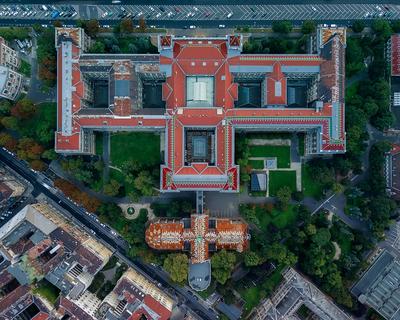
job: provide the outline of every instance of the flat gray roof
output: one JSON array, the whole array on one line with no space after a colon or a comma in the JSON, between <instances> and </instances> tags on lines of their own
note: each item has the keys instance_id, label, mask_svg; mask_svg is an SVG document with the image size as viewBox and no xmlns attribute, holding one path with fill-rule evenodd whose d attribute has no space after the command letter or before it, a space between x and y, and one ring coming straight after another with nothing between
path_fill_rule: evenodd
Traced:
<instances>
[{"instance_id":1,"label":"flat gray roof","mask_svg":"<svg viewBox=\"0 0 400 320\"><path fill-rule=\"evenodd\" d=\"M395 259L388 251L384 251L375 261L370 268L366 271L362 277L357 283L351 290L352 294L358 297L361 294L365 293L368 289L375 281L379 276L384 269Z\"/></svg>"}]
</instances>

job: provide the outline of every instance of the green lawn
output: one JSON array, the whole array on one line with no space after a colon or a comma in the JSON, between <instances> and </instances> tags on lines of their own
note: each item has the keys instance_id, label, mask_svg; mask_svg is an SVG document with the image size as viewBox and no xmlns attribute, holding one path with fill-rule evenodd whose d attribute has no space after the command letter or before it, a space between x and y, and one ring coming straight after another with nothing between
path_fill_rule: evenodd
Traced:
<instances>
[{"instance_id":1,"label":"green lawn","mask_svg":"<svg viewBox=\"0 0 400 320\"><path fill-rule=\"evenodd\" d=\"M321 197L322 193L322 186L313 180L310 173L311 168L306 164L305 163L302 167L302 185L304 196L307 196L312 197L318 199Z\"/></svg>"},{"instance_id":2,"label":"green lawn","mask_svg":"<svg viewBox=\"0 0 400 320\"><path fill-rule=\"evenodd\" d=\"M56 103L45 102L37 105L37 111L34 116L28 119L21 121L20 129L19 130L21 134L26 136L31 137L40 143L47 147L54 147L54 131L56 130L57 108Z\"/></svg>"},{"instance_id":3,"label":"green lawn","mask_svg":"<svg viewBox=\"0 0 400 320\"><path fill-rule=\"evenodd\" d=\"M262 160L249 160L248 163L251 167L253 169L264 169L264 161Z\"/></svg>"},{"instance_id":4,"label":"green lawn","mask_svg":"<svg viewBox=\"0 0 400 320\"><path fill-rule=\"evenodd\" d=\"M276 227L282 229L296 221L297 213L296 207L293 205L289 205L286 211L281 212L274 208L272 212L268 212L265 208L259 207L256 208L256 216L260 222L260 226L263 231L268 231L268 224L272 224Z\"/></svg>"},{"instance_id":5,"label":"green lawn","mask_svg":"<svg viewBox=\"0 0 400 320\"><path fill-rule=\"evenodd\" d=\"M299 134L299 154L300 156L304 156L305 150L305 134Z\"/></svg>"},{"instance_id":6,"label":"green lawn","mask_svg":"<svg viewBox=\"0 0 400 320\"><path fill-rule=\"evenodd\" d=\"M96 155L102 156L103 152L103 133L101 132L95 132L95 145Z\"/></svg>"},{"instance_id":7,"label":"green lawn","mask_svg":"<svg viewBox=\"0 0 400 320\"><path fill-rule=\"evenodd\" d=\"M352 248L351 239L348 237L341 237L338 243L341 249L342 255L347 255L351 253L351 246Z\"/></svg>"},{"instance_id":8,"label":"green lawn","mask_svg":"<svg viewBox=\"0 0 400 320\"><path fill-rule=\"evenodd\" d=\"M290 168L290 146L282 146L260 145L262 146L257 145L254 145L250 146L250 157L277 157L277 167L280 168Z\"/></svg>"},{"instance_id":9,"label":"green lawn","mask_svg":"<svg viewBox=\"0 0 400 320\"><path fill-rule=\"evenodd\" d=\"M111 146L110 159L113 166L121 167L127 160L137 160L140 164L144 164L147 166L154 166L160 164L160 136L152 133L140 132L121 132L123 133L112 134L111 139Z\"/></svg>"},{"instance_id":10,"label":"green lawn","mask_svg":"<svg viewBox=\"0 0 400 320\"><path fill-rule=\"evenodd\" d=\"M253 308L257 306L262 298L265 298L261 294L262 290L261 287L268 288L265 293L269 296L274 289L278 286L282 279L281 271L285 268L282 266L278 266L264 281L262 285L261 284L257 286L251 287L247 289L239 290L240 293L245 302L244 309L244 316L249 314Z\"/></svg>"},{"instance_id":11,"label":"green lawn","mask_svg":"<svg viewBox=\"0 0 400 320\"><path fill-rule=\"evenodd\" d=\"M283 188L281 187L288 186L294 193L296 190L296 171L282 171L276 170L278 171L269 171L269 195L272 196L276 196L279 189Z\"/></svg>"},{"instance_id":12,"label":"green lawn","mask_svg":"<svg viewBox=\"0 0 400 320\"><path fill-rule=\"evenodd\" d=\"M21 59L21 64L18 71L24 75L28 77L32 76L31 75L31 65L27 62L26 61Z\"/></svg>"},{"instance_id":13,"label":"green lawn","mask_svg":"<svg viewBox=\"0 0 400 320\"><path fill-rule=\"evenodd\" d=\"M245 302L245 306L244 307L245 313L249 313L253 308L259 304L261 298L260 296L260 292L261 288L259 288L256 286L247 289L241 292L241 295Z\"/></svg>"},{"instance_id":14,"label":"green lawn","mask_svg":"<svg viewBox=\"0 0 400 320\"><path fill-rule=\"evenodd\" d=\"M55 304L60 292L60 290L56 287L46 280L42 280L37 284L37 288L33 288L33 292L38 294L42 296L47 299L50 303Z\"/></svg>"}]
</instances>

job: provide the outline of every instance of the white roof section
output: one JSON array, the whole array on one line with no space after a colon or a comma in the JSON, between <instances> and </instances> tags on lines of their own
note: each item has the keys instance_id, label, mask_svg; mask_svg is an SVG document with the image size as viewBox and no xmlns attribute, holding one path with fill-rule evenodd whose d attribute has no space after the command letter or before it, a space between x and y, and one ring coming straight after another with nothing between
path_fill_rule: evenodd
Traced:
<instances>
[{"instance_id":1,"label":"white roof section","mask_svg":"<svg viewBox=\"0 0 400 320\"><path fill-rule=\"evenodd\" d=\"M4 66L0 66L0 91L2 91L6 83L8 76L9 68Z\"/></svg>"},{"instance_id":2,"label":"white roof section","mask_svg":"<svg viewBox=\"0 0 400 320\"><path fill-rule=\"evenodd\" d=\"M214 99L214 76L188 76L186 79L186 99L187 107L213 107Z\"/></svg>"},{"instance_id":3,"label":"white roof section","mask_svg":"<svg viewBox=\"0 0 400 320\"><path fill-rule=\"evenodd\" d=\"M62 125L61 130L62 134L67 136L72 135L72 91L75 89L72 85L72 44L69 40L61 43L62 65L62 93L61 91L62 99Z\"/></svg>"}]
</instances>

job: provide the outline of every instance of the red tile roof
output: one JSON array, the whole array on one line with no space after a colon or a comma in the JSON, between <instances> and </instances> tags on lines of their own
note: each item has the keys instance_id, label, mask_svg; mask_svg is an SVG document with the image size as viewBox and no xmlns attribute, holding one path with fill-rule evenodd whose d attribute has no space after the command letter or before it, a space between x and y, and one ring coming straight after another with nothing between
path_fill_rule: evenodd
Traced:
<instances>
[{"instance_id":1,"label":"red tile roof","mask_svg":"<svg viewBox=\"0 0 400 320\"><path fill-rule=\"evenodd\" d=\"M238 84L234 82L233 75L230 71L230 66L265 66L272 67L272 72L266 74L266 86L265 99L268 105L286 106L287 101L286 92L287 82L283 67L292 66L310 66L319 67L324 75L324 85L332 90L332 98L337 99L333 92L337 89L342 91L337 77L328 75L335 72L335 65L319 55L260 55L228 54L228 46L240 52L241 36L232 36L225 38L184 39L171 36L161 36L159 44L161 49L169 53L161 52L160 63L170 73L162 87L162 97L166 104L166 115L150 116L133 115L129 99L117 100L113 115L87 115L76 112L81 108L81 100L84 94L84 84L78 62L73 61L72 85L76 88L73 94L73 134L66 137L57 132L56 137L56 150L62 152L81 150L80 137L81 128L95 129L108 128L116 130L128 130L132 127L153 128L167 128L167 162L161 169L161 190L198 189L215 189L237 191L238 167L234 165L233 126L262 126L270 124L285 126L298 125L320 127L322 134L321 151L345 151L344 116L344 105L340 100L338 138L336 142L331 137L333 112L331 103L325 103L320 111L313 108L271 108L235 109L234 104L238 97ZM184 162L185 147L184 142L184 127L200 127L215 128L216 132L215 146L216 150L215 167L203 162L187 166ZM186 76L207 75L214 77L214 108L194 108L186 107ZM58 127L61 127L61 98L58 94ZM78 58L81 50L73 44L73 54ZM174 179L180 175L191 176L188 180ZM62 57L58 51L58 71ZM201 178L204 176L215 176L216 180ZM58 91L62 90L59 73ZM226 181L219 180L221 176L226 176Z\"/></svg>"},{"instance_id":2,"label":"red tile roof","mask_svg":"<svg viewBox=\"0 0 400 320\"><path fill-rule=\"evenodd\" d=\"M391 64L392 76L400 76L400 34L393 34L391 38Z\"/></svg>"},{"instance_id":3,"label":"red tile roof","mask_svg":"<svg viewBox=\"0 0 400 320\"><path fill-rule=\"evenodd\" d=\"M209 259L208 246L209 243L215 243L217 249L224 249L235 250L241 252L245 250L249 247L249 242L248 227L246 223L237 220L223 219L216 219L215 229L209 229L209 219L208 215L191 215L191 226L189 230L185 228L182 220L161 219L150 224L147 229L145 236L146 242L150 247L160 250L183 250L185 242L190 242L191 246L191 259L192 263L201 263Z\"/></svg>"}]
</instances>

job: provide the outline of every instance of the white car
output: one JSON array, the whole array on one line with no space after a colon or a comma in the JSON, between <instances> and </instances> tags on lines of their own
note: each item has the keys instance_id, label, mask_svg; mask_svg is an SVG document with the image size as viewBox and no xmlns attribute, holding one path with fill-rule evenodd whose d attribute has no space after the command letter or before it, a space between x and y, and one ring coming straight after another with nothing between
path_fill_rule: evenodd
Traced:
<instances>
[{"instance_id":1,"label":"white car","mask_svg":"<svg viewBox=\"0 0 400 320\"><path fill-rule=\"evenodd\" d=\"M190 25L189 29L190 28L191 29L195 29L197 27L194 25Z\"/></svg>"},{"instance_id":2,"label":"white car","mask_svg":"<svg viewBox=\"0 0 400 320\"><path fill-rule=\"evenodd\" d=\"M217 27L221 28L225 28L226 26L222 24L221 24Z\"/></svg>"}]
</instances>

